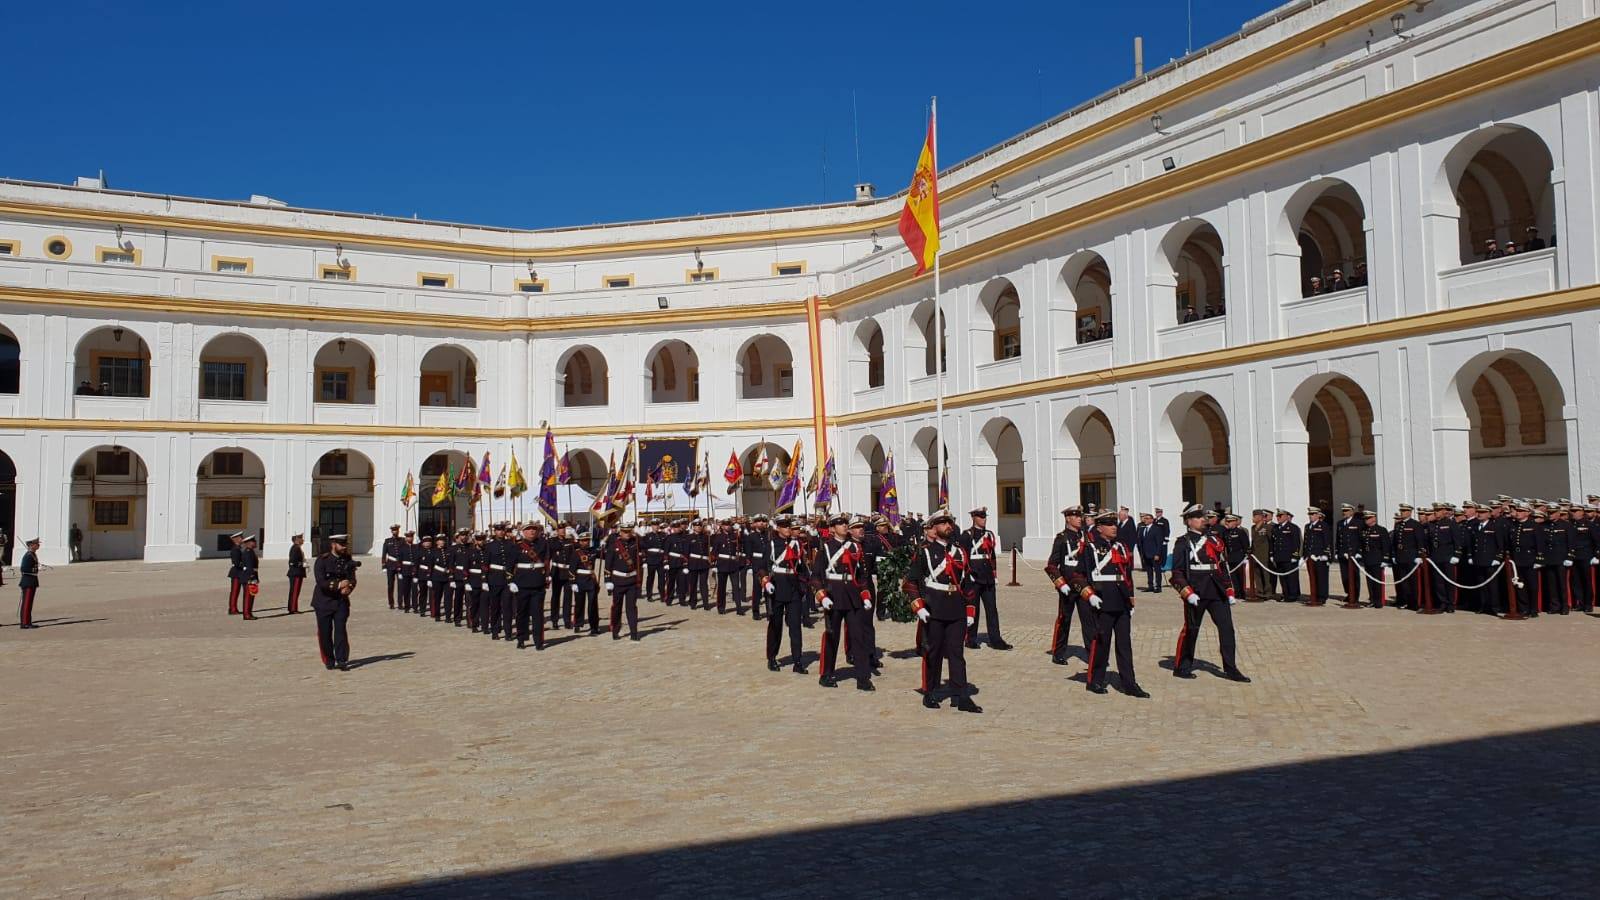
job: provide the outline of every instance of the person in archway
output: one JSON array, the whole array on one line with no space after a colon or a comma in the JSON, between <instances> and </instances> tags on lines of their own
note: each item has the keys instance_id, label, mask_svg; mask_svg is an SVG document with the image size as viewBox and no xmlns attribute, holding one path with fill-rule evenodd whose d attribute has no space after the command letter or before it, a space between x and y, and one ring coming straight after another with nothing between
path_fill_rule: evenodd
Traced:
<instances>
[{"instance_id":1,"label":"person in archway","mask_svg":"<svg viewBox=\"0 0 1600 900\"><path fill-rule=\"evenodd\" d=\"M254 601L259 591L259 558L257 552L257 539L253 534L244 538L240 546L238 580L240 584L240 593L242 601L242 620L252 621L256 618L253 614Z\"/></svg>"},{"instance_id":2,"label":"person in archway","mask_svg":"<svg viewBox=\"0 0 1600 900\"><path fill-rule=\"evenodd\" d=\"M83 532L75 522L71 524L69 532L69 546L70 558L72 562L82 562Z\"/></svg>"},{"instance_id":3,"label":"person in archway","mask_svg":"<svg viewBox=\"0 0 1600 900\"><path fill-rule=\"evenodd\" d=\"M1194 654L1204 620L1208 614L1217 630L1225 677L1229 680L1248 683L1250 679L1237 668L1235 654L1235 634L1230 608L1239 601L1232 580L1226 575L1227 553L1221 539L1203 532L1201 507L1191 504L1183 513L1188 531L1174 542L1171 582L1183 600L1183 623L1174 655L1173 675L1180 678L1193 678Z\"/></svg>"},{"instance_id":4,"label":"person in archway","mask_svg":"<svg viewBox=\"0 0 1600 900\"><path fill-rule=\"evenodd\" d=\"M26 542L27 549L23 556L19 566L19 585L20 595L19 612L20 628L31 629L36 627L33 623L33 612L39 581L40 564L37 555L40 544L40 538L33 538Z\"/></svg>"},{"instance_id":5,"label":"person in archway","mask_svg":"<svg viewBox=\"0 0 1600 900\"><path fill-rule=\"evenodd\" d=\"M312 602L316 616L320 654L326 669L349 670L349 645L347 629L352 594L357 584L357 563L351 558L348 548L349 536L345 534L329 535L329 550L318 557L314 565L315 585Z\"/></svg>"},{"instance_id":6,"label":"person in archway","mask_svg":"<svg viewBox=\"0 0 1600 900\"><path fill-rule=\"evenodd\" d=\"M1137 533L1136 547L1147 585L1144 590L1149 593L1159 593L1161 589L1162 574L1167 552L1167 542L1165 532L1156 525L1154 515L1150 513L1141 513Z\"/></svg>"},{"instance_id":7,"label":"person in archway","mask_svg":"<svg viewBox=\"0 0 1600 900\"><path fill-rule=\"evenodd\" d=\"M1546 241L1540 236L1538 227L1530 226L1526 228L1526 235L1522 250L1526 252L1541 250L1546 248Z\"/></svg>"},{"instance_id":8,"label":"person in archway","mask_svg":"<svg viewBox=\"0 0 1600 900\"><path fill-rule=\"evenodd\" d=\"M230 615L236 615L240 613L239 597L242 587L239 577L244 536L242 532L235 532L230 535L231 545L229 550L230 558L230 567L228 571L229 587L228 611Z\"/></svg>"},{"instance_id":9,"label":"person in archway","mask_svg":"<svg viewBox=\"0 0 1600 900\"><path fill-rule=\"evenodd\" d=\"M287 576L289 581L289 588L287 604L287 612L292 615L299 613L299 596L307 571L305 558L303 534L295 534L291 538Z\"/></svg>"}]
</instances>

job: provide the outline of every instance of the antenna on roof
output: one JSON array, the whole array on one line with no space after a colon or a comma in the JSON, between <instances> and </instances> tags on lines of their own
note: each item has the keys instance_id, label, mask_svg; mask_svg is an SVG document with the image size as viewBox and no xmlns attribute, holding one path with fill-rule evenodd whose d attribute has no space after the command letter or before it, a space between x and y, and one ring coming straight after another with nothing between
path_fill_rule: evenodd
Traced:
<instances>
[{"instance_id":1,"label":"antenna on roof","mask_svg":"<svg viewBox=\"0 0 1600 900\"><path fill-rule=\"evenodd\" d=\"M857 184L863 183L859 134L859 115L857 99L857 91L853 88L852 93L853 127L854 131L854 141L857 171Z\"/></svg>"}]
</instances>

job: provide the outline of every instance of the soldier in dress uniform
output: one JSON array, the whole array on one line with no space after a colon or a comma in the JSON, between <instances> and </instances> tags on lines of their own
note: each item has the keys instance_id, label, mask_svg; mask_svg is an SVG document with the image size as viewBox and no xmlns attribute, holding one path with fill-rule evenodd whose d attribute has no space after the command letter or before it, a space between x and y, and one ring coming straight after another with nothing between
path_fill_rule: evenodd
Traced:
<instances>
[{"instance_id":1,"label":"soldier in dress uniform","mask_svg":"<svg viewBox=\"0 0 1600 900\"><path fill-rule=\"evenodd\" d=\"M229 587L229 593L228 610L230 615L236 615L240 613L239 597L241 589L238 573L244 535L243 532L235 532L230 535L231 545L229 549L230 566L228 571Z\"/></svg>"},{"instance_id":2,"label":"soldier in dress uniform","mask_svg":"<svg viewBox=\"0 0 1600 900\"><path fill-rule=\"evenodd\" d=\"M1360 552L1361 536L1365 527L1364 518L1357 515L1357 511L1353 504L1345 503L1340 506L1341 515L1334 529L1334 556L1339 563L1343 590L1345 595L1345 606L1350 607L1360 606L1363 579L1358 569L1359 564L1356 558Z\"/></svg>"},{"instance_id":3,"label":"soldier in dress uniform","mask_svg":"<svg viewBox=\"0 0 1600 900\"><path fill-rule=\"evenodd\" d=\"M469 614L475 632L482 634L489 634L491 629L488 606L488 594L485 576L487 561L485 546L487 541L487 535L482 531L472 533L469 544L470 554L467 571L468 581L468 601L473 612Z\"/></svg>"},{"instance_id":4,"label":"soldier in dress uniform","mask_svg":"<svg viewBox=\"0 0 1600 900\"><path fill-rule=\"evenodd\" d=\"M1469 542L1468 547L1469 583L1482 586L1474 591L1475 611L1480 614L1499 615L1504 599L1507 595L1504 588L1509 584L1509 568L1499 572L1496 567L1501 566L1505 558L1505 545L1502 541L1501 533L1493 518L1493 509L1487 504L1480 505L1467 500L1467 505L1474 510L1476 517L1468 527Z\"/></svg>"},{"instance_id":5,"label":"soldier in dress uniform","mask_svg":"<svg viewBox=\"0 0 1600 900\"><path fill-rule=\"evenodd\" d=\"M476 611L469 593L469 567L472 563L472 551L467 530L463 528L456 532L454 542L446 556L450 579L447 583L451 596L449 619L457 627L461 627L464 621L476 631Z\"/></svg>"},{"instance_id":6,"label":"soldier in dress uniform","mask_svg":"<svg viewBox=\"0 0 1600 900\"><path fill-rule=\"evenodd\" d=\"M434 551L432 535L423 534L418 537L418 541L413 550L413 565L410 570L411 586L411 611L421 618L429 615L429 576L432 570L431 561Z\"/></svg>"},{"instance_id":7,"label":"soldier in dress uniform","mask_svg":"<svg viewBox=\"0 0 1600 900\"><path fill-rule=\"evenodd\" d=\"M1595 527L1590 506L1583 504L1574 504L1571 509L1570 520L1568 558L1572 563L1570 576L1573 606L1587 613L1593 611L1595 596L1595 573L1600 561L1596 559L1597 549Z\"/></svg>"},{"instance_id":8,"label":"soldier in dress uniform","mask_svg":"<svg viewBox=\"0 0 1600 900\"><path fill-rule=\"evenodd\" d=\"M641 568L644 564L643 555L632 523L622 523L614 540L609 543L604 558L606 573L605 587L611 598L610 617L610 628L613 640L620 640L622 617L626 616L631 641L638 641L638 600Z\"/></svg>"},{"instance_id":9,"label":"soldier in dress uniform","mask_svg":"<svg viewBox=\"0 0 1600 900\"><path fill-rule=\"evenodd\" d=\"M241 585L242 609L242 620L251 621L256 619L253 612L255 598L259 591L259 560L256 537L252 534L246 537L241 544L239 560L239 581Z\"/></svg>"},{"instance_id":10,"label":"soldier in dress uniform","mask_svg":"<svg viewBox=\"0 0 1600 900\"><path fill-rule=\"evenodd\" d=\"M1283 574L1272 576L1278 579L1282 590L1279 602L1300 603L1299 570L1303 542L1302 529L1292 521L1293 515L1291 511L1281 508L1276 510L1277 521L1269 535L1269 554L1272 569Z\"/></svg>"},{"instance_id":11,"label":"soldier in dress uniform","mask_svg":"<svg viewBox=\"0 0 1600 900\"><path fill-rule=\"evenodd\" d=\"M1238 600L1232 579L1226 574L1227 552L1223 540L1203 532L1203 509L1197 504L1192 504L1182 513L1188 530L1174 543L1171 582L1183 600L1183 622L1175 652L1173 675L1182 678L1193 678L1194 653L1205 617L1209 614L1218 633L1219 645L1224 665L1224 678L1240 682L1250 681L1236 666L1235 635L1230 609Z\"/></svg>"},{"instance_id":12,"label":"soldier in dress uniform","mask_svg":"<svg viewBox=\"0 0 1600 900\"><path fill-rule=\"evenodd\" d=\"M598 615L598 569L602 560L597 550L590 543L588 533L580 529L572 546L570 558L572 582L570 586L575 618L573 633L579 633L587 622L590 635L597 635L601 633Z\"/></svg>"},{"instance_id":13,"label":"soldier in dress uniform","mask_svg":"<svg viewBox=\"0 0 1600 900\"><path fill-rule=\"evenodd\" d=\"M765 556L768 562L767 574L757 588L767 598L769 617L765 646L768 670L779 671L778 656L784 630L788 630L792 670L798 674L806 674L802 653L802 623L805 600L804 578L807 571L803 543L794 533L792 520L786 517L776 520L775 535L769 538Z\"/></svg>"},{"instance_id":14,"label":"soldier in dress uniform","mask_svg":"<svg viewBox=\"0 0 1600 900\"><path fill-rule=\"evenodd\" d=\"M297 533L291 537L291 545L288 552L288 562L287 577L290 582L286 607L289 615L299 614L299 596L307 573L306 556L303 548L304 538L303 533Z\"/></svg>"},{"instance_id":15,"label":"soldier in dress uniform","mask_svg":"<svg viewBox=\"0 0 1600 900\"><path fill-rule=\"evenodd\" d=\"M1361 570L1357 577L1363 576L1371 580L1369 595L1372 608L1383 608L1386 602L1386 591L1384 579L1384 567L1389 545L1388 530L1377 523L1377 511L1368 509L1364 514L1364 526L1357 545L1354 559Z\"/></svg>"},{"instance_id":16,"label":"soldier in dress uniform","mask_svg":"<svg viewBox=\"0 0 1600 900\"><path fill-rule=\"evenodd\" d=\"M876 619L879 615L879 597L875 580L878 552L881 545L868 531L866 519L858 516L851 519L849 527L849 537L860 548L860 558L857 565L858 582L867 594L869 614L863 617L865 622L863 642L870 652L867 662L875 676L881 674L880 652L876 639ZM850 659L851 664L860 665L858 660Z\"/></svg>"},{"instance_id":17,"label":"soldier in dress uniform","mask_svg":"<svg viewBox=\"0 0 1600 900\"><path fill-rule=\"evenodd\" d=\"M768 559L767 555L770 543L769 525L768 520L764 515L756 515L752 521L752 527L741 538L741 552L748 565L751 581L750 598L752 606L752 620L762 620L762 605L764 597L761 589L761 585L768 572Z\"/></svg>"},{"instance_id":18,"label":"soldier in dress uniform","mask_svg":"<svg viewBox=\"0 0 1600 900\"><path fill-rule=\"evenodd\" d=\"M1276 579L1265 569L1269 565L1272 529L1271 511L1259 508L1252 511L1251 538L1250 586L1249 598L1257 600L1270 599L1276 595Z\"/></svg>"},{"instance_id":19,"label":"soldier in dress uniform","mask_svg":"<svg viewBox=\"0 0 1600 900\"><path fill-rule=\"evenodd\" d=\"M419 548L415 542L415 531L407 530L404 535L403 541L397 548L395 555L399 562L397 585L397 601L401 610L411 612L414 598L416 579L416 566Z\"/></svg>"},{"instance_id":20,"label":"soldier in dress uniform","mask_svg":"<svg viewBox=\"0 0 1600 900\"><path fill-rule=\"evenodd\" d=\"M1237 513L1230 510L1224 514L1220 529L1217 533L1223 541L1226 553L1228 575L1234 586L1236 597L1248 599L1247 581L1251 567L1249 561L1253 539L1251 532L1242 525L1242 517ZM1209 527L1204 533L1212 533Z\"/></svg>"},{"instance_id":21,"label":"soldier in dress uniform","mask_svg":"<svg viewBox=\"0 0 1600 900\"><path fill-rule=\"evenodd\" d=\"M666 593L665 543L666 533L660 526L647 526L643 535L636 538L644 555L644 596L646 600L662 599Z\"/></svg>"},{"instance_id":22,"label":"soldier in dress uniform","mask_svg":"<svg viewBox=\"0 0 1600 900\"><path fill-rule=\"evenodd\" d=\"M1131 619L1134 608L1132 554L1117 539L1117 519L1114 514L1106 513L1096 517L1094 530L1084 542L1072 580L1073 588L1093 607L1096 623L1095 636L1090 643L1086 687L1091 693L1107 694L1106 676L1107 660L1113 646L1116 650L1119 678L1123 692L1140 699L1150 697L1139 685L1135 676L1131 636Z\"/></svg>"},{"instance_id":23,"label":"soldier in dress uniform","mask_svg":"<svg viewBox=\"0 0 1600 900\"><path fill-rule=\"evenodd\" d=\"M566 526L558 524L548 539L547 548L549 554L547 561L549 574L547 591L552 613L552 626L574 628L574 615L569 588L571 581L571 552L573 544Z\"/></svg>"},{"instance_id":24,"label":"soldier in dress uniform","mask_svg":"<svg viewBox=\"0 0 1600 900\"><path fill-rule=\"evenodd\" d=\"M347 671L349 667L349 644L347 632L347 623L350 612L350 597L356 586L358 562L351 559L348 548L348 534L329 535L329 551L319 556L314 565L315 585L312 602L317 622L319 648L325 668Z\"/></svg>"},{"instance_id":25,"label":"soldier in dress uniform","mask_svg":"<svg viewBox=\"0 0 1600 900\"><path fill-rule=\"evenodd\" d=\"M1543 528L1532 518L1532 508L1522 503L1512 507L1512 525L1508 532L1509 540L1505 550L1515 567L1511 575L1513 596L1508 596L1507 618L1520 618L1536 616L1540 610L1542 580L1541 563L1544 553Z\"/></svg>"},{"instance_id":26,"label":"soldier in dress uniform","mask_svg":"<svg viewBox=\"0 0 1600 900\"><path fill-rule=\"evenodd\" d=\"M544 603L549 563L541 554L535 526L531 523L522 526L521 540L515 543L502 541L509 579L505 587L509 609L505 636L509 640L514 632L519 650L527 647L530 636L530 625L535 648L542 651L545 646L545 628ZM497 554L490 554L491 578L496 574L493 567Z\"/></svg>"},{"instance_id":27,"label":"soldier in dress uniform","mask_svg":"<svg viewBox=\"0 0 1600 900\"><path fill-rule=\"evenodd\" d=\"M38 537L26 541L26 550L19 564L19 624L22 629L32 629L36 627L33 622L33 612L39 583L40 565L37 555L41 543Z\"/></svg>"},{"instance_id":28,"label":"soldier in dress uniform","mask_svg":"<svg viewBox=\"0 0 1600 900\"><path fill-rule=\"evenodd\" d=\"M929 537L914 553L905 578L904 588L912 600L912 608L925 630L926 651L923 657L922 702L925 707L937 709L941 671L947 661L949 669L949 687L957 710L975 713L983 711L971 700L964 656L965 633L974 624L976 615L967 552L955 539L956 521L947 512L939 511L927 519L926 526Z\"/></svg>"},{"instance_id":29,"label":"soldier in dress uniform","mask_svg":"<svg viewBox=\"0 0 1600 900\"><path fill-rule=\"evenodd\" d=\"M451 575L449 537L443 533L434 535L433 550L432 556L427 565L427 583L429 594L429 612L432 618L436 622L449 617L449 609L453 592L448 585Z\"/></svg>"},{"instance_id":30,"label":"soldier in dress uniform","mask_svg":"<svg viewBox=\"0 0 1600 900\"><path fill-rule=\"evenodd\" d=\"M1009 650L1013 647L1001 638L996 599L996 557L998 545L997 536L987 528L987 508L981 507L968 512L972 526L961 533L958 539L967 553L971 564L970 575L975 594L974 605L978 612L978 620L986 616L989 645L993 650ZM965 644L967 648L974 649L978 647L979 624L975 621L968 631Z\"/></svg>"},{"instance_id":31,"label":"soldier in dress uniform","mask_svg":"<svg viewBox=\"0 0 1600 900\"><path fill-rule=\"evenodd\" d=\"M705 520L697 519L692 522L686 543L685 555L691 608L710 608L710 597L711 545L710 536L707 531Z\"/></svg>"},{"instance_id":32,"label":"soldier in dress uniform","mask_svg":"<svg viewBox=\"0 0 1600 900\"><path fill-rule=\"evenodd\" d=\"M1303 553L1306 563L1310 596L1307 605L1320 606L1326 602L1329 588L1329 559L1332 548L1333 536L1320 507L1312 506L1307 508L1308 522L1303 531Z\"/></svg>"},{"instance_id":33,"label":"soldier in dress uniform","mask_svg":"<svg viewBox=\"0 0 1600 900\"><path fill-rule=\"evenodd\" d=\"M497 523L491 526L491 537L484 545L483 577L485 586L485 628L492 640L511 639L516 611L512 602L511 581L519 558L516 547L507 540L504 524Z\"/></svg>"},{"instance_id":34,"label":"soldier in dress uniform","mask_svg":"<svg viewBox=\"0 0 1600 900\"><path fill-rule=\"evenodd\" d=\"M740 576L744 563L740 535L736 532L732 521L722 521L710 542L711 561L716 570L716 598L718 614L725 614L727 597L731 585L736 614L743 615L744 589L743 580Z\"/></svg>"},{"instance_id":35,"label":"soldier in dress uniform","mask_svg":"<svg viewBox=\"0 0 1600 900\"><path fill-rule=\"evenodd\" d=\"M1432 518L1425 527L1423 538L1428 597L1435 606L1446 613L1454 613L1458 602L1457 588L1444 578L1436 577L1435 565L1451 580L1460 581L1459 561L1460 553L1456 540L1458 527L1453 506L1441 500L1433 505Z\"/></svg>"},{"instance_id":36,"label":"soldier in dress uniform","mask_svg":"<svg viewBox=\"0 0 1600 900\"><path fill-rule=\"evenodd\" d=\"M1417 610L1421 604L1422 528L1413 517L1416 508L1410 504L1399 504L1394 524L1390 534L1390 556L1396 578L1401 578L1401 573L1410 571L1411 575L1398 581L1395 586L1395 606L1399 608Z\"/></svg>"},{"instance_id":37,"label":"soldier in dress uniform","mask_svg":"<svg viewBox=\"0 0 1600 900\"><path fill-rule=\"evenodd\" d=\"M1573 605L1571 544L1570 501L1560 500L1555 507L1549 510L1546 525L1546 558L1543 570L1545 574L1544 594L1546 610L1561 615L1568 614Z\"/></svg>"},{"instance_id":38,"label":"soldier in dress uniform","mask_svg":"<svg viewBox=\"0 0 1600 900\"><path fill-rule=\"evenodd\" d=\"M1045 568L1046 575L1051 579L1057 591L1058 611L1051 642L1052 663L1066 665L1067 648L1072 619L1075 610L1080 613L1079 620L1085 647L1089 645L1093 631L1093 620L1086 603L1080 599L1069 583L1069 574L1077 568L1077 557L1083 543L1082 523L1083 512L1080 506L1069 506L1062 510L1066 526L1055 536Z\"/></svg>"},{"instance_id":39,"label":"soldier in dress uniform","mask_svg":"<svg viewBox=\"0 0 1600 900\"><path fill-rule=\"evenodd\" d=\"M383 541L381 548L382 555L381 559L386 578L387 599L389 608L394 609L396 605L396 583L400 570L400 562L397 549L404 541L400 534L401 524L391 524L390 529L391 535Z\"/></svg>"},{"instance_id":40,"label":"soldier in dress uniform","mask_svg":"<svg viewBox=\"0 0 1600 900\"><path fill-rule=\"evenodd\" d=\"M871 650L866 641L870 627L870 594L861 583L861 548L848 534L849 516L841 514L828 519L829 533L813 560L812 571L815 595L826 616L821 652L819 684L831 688L837 685L836 664L841 642L848 641L847 658L853 662L858 690L872 691L871 670L863 662L871 659Z\"/></svg>"}]
</instances>

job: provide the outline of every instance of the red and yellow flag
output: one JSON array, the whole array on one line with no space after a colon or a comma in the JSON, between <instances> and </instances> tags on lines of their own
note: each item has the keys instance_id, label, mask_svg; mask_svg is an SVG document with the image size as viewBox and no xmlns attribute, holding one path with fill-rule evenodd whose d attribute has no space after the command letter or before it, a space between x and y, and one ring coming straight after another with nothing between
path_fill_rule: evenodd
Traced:
<instances>
[{"instance_id":1,"label":"red and yellow flag","mask_svg":"<svg viewBox=\"0 0 1600 900\"><path fill-rule=\"evenodd\" d=\"M898 229L906 245L917 261L917 275L932 267L940 246L940 228L937 183L937 166L935 148L935 120L930 116L927 136L920 154L898 225Z\"/></svg>"}]
</instances>

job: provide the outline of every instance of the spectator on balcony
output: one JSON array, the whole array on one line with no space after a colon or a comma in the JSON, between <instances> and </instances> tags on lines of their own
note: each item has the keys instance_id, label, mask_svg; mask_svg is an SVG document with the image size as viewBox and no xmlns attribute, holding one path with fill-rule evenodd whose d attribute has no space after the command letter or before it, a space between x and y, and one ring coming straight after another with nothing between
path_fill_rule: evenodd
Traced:
<instances>
[{"instance_id":1,"label":"spectator on balcony","mask_svg":"<svg viewBox=\"0 0 1600 900\"><path fill-rule=\"evenodd\" d=\"M1501 258L1504 254L1494 239L1486 239L1482 258L1486 260L1491 259Z\"/></svg>"},{"instance_id":2,"label":"spectator on balcony","mask_svg":"<svg viewBox=\"0 0 1600 900\"><path fill-rule=\"evenodd\" d=\"M1198 321L1199 317L1196 313L1192 305L1185 305L1180 321L1185 324Z\"/></svg>"},{"instance_id":3,"label":"spectator on balcony","mask_svg":"<svg viewBox=\"0 0 1600 900\"><path fill-rule=\"evenodd\" d=\"M1539 236L1539 231L1537 227L1529 226L1526 230L1526 237L1523 246L1524 252L1528 252L1545 249L1546 245L1544 239Z\"/></svg>"},{"instance_id":4,"label":"spectator on balcony","mask_svg":"<svg viewBox=\"0 0 1600 900\"><path fill-rule=\"evenodd\" d=\"M1204 309L1201 319L1209 319L1218 316L1219 314L1218 308L1211 304L1207 304Z\"/></svg>"},{"instance_id":5,"label":"spectator on balcony","mask_svg":"<svg viewBox=\"0 0 1600 900\"><path fill-rule=\"evenodd\" d=\"M1350 286L1346 281L1340 269L1334 269L1331 273L1329 281L1326 287L1326 293L1334 293L1348 289Z\"/></svg>"},{"instance_id":6,"label":"spectator on balcony","mask_svg":"<svg viewBox=\"0 0 1600 900\"><path fill-rule=\"evenodd\" d=\"M1507 256L1516 254L1518 251L1517 245L1511 241L1507 241L1505 244L1503 253Z\"/></svg>"},{"instance_id":7,"label":"spectator on balcony","mask_svg":"<svg viewBox=\"0 0 1600 900\"><path fill-rule=\"evenodd\" d=\"M79 384L75 390L76 395L94 396L98 393L93 384L84 378Z\"/></svg>"},{"instance_id":8,"label":"spectator on balcony","mask_svg":"<svg viewBox=\"0 0 1600 900\"><path fill-rule=\"evenodd\" d=\"M1309 280L1307 288L1303 296L1309 297L1324 293L1322 282L1320 276L1312 276Z\"/></svg>"},{"instance_id":9,"label":"spectator on balcony","mask_svg":"<svg viewBox=\"0 0 1600 900\"><path fill-rule=\"evenodd\" d=\"M1368 283L1368 277L1366 263L1363 261L1357 261L1354 268L1350 282L1350 287L1365 287Z\"/></svg>"}]
</instances>

